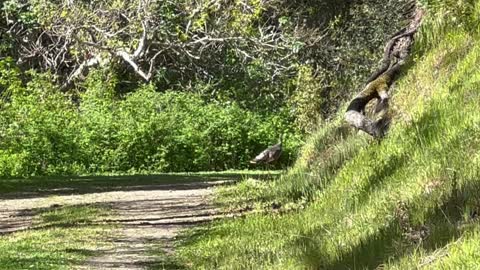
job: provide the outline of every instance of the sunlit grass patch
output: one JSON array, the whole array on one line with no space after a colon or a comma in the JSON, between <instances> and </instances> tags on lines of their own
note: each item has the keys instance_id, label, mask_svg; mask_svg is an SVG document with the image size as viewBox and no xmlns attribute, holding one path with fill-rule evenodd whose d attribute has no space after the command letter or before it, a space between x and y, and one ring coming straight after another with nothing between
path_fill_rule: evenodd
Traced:
<instances>
[{"instance_id":1,"label":"sunlit grass patch","mask_svg":"<svg viewBox=\"0 0 480 270\"><path fill-rule=\"evenodd\" d=\"M84 260L95 255L98 248L108 246L106 240L110 233L110 227L103 225L94 224L95 220L109 216L109 210L103 207L87 206L70 206L68 207L62 207L40 211L35 217L33 228L23 231L0 236L0 269L72 269L73 266L82 264Z\"/></svg>"},{"instance_id":2,"label":"sunlit grass patch","mask_svg":"<svg viewBox=\"0 0 480 270\"><path fill-rule=\"evenodd\" d=\"M84 206L70 206L60 207L40 213L39 217L40 221L39 226L65 226L63 227L70 226L74 227L93 224L94 221L99 218L104 218L108 216L108 210L107 206L90 206L86 205Z\"/></svg>"},{"instance_id":3,"label":"sunlit grass patch","mask_svg":"<svg viewBox=\"0 0 480 270\"><path fill-rule=\"evenodd\" d=\"M472 269L478 259L478 240L480 204L478 197L480 190L480 139L480 113L478 103L480 95L480 47L471 41L478 40L478 34L456 27L442 28L445 38L432 40L436 45L413 62L408 72L396 85L392 102L396 116L388 136L378 143L352 131L343 131L340 119L320 129L308 142L296 166L280 179L268 182L245 181L235 188L230 186L230 193L222 195L237 203L245 199L251 204L277 202L284 208L292 202L302 204L290 211L272 211L214 223L205 228L203 232L186 236L191 239L183 243L179 253L180 258L196 269L373 269L380 267L398 269L414 269L420 267L435 269Z\"/></svg>"}]
</instances>

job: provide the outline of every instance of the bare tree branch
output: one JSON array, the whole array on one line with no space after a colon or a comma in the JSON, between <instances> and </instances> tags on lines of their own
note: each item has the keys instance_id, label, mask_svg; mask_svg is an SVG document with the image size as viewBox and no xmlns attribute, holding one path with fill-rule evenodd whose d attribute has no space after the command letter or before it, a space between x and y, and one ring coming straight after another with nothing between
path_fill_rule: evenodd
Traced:
<instances>
[{"instance_id":1,"label":"bare tree branch","mask_svg":"<svg viewBox=\"0 0 480 270\"><path fill-rule=\"evenodd\" d=\"M414 35L420 26L424 13L418 6L408 27L396 33L387 43L385 47L384 56L381 67L369 78L364 88L350 103L345 114L346 121L356 128L357 128L376 138L380 138L384 136L390 121L390 117L387 112L388 108L389 98L388 92L390 87L394 82L396 78L407 58L414 41ZM372 99L379 99L374 113L380 113L380 119L375 121L366 116L364 112L367 105Z\"/></svg>"}]
</instances>

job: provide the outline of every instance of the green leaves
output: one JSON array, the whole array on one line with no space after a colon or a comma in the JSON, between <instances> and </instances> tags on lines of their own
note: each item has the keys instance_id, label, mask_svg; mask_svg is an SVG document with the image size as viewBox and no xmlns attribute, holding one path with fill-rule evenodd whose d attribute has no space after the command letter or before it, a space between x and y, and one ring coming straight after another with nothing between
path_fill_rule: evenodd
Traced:
<instances>
[{"instance_id":1,"label":"green leaves","mask_svg":"<svg viewBox=\"0 0 480 270\"><path fill-rule=\"evenodd\" d=\"M14 79L9 82L4 82L7 89L11 89L8 96L9 101L5 102L0 114L0 119L3 123L0 127L1 138L0 142L1 155L0 170L1 175L16 176L27 176L56 173L70 173L79 148L74 144L76 116L73 106L57 88L51 84L51 77L47 74L38 74L31 72L31 81L24 85Z\"/></svg>"},{"instance_id":2,"label":"green leaves","mask_svg":"<svg viewBox=\"0 0 480 270\"><path fill-rule=\"evenodd\" d=\"M78 107L73 104L52 84L50 75L30 72L30 81L25 85L18 83L13 77L9 80L4 79L2 84L7 88L15 87L0 111L0 176L22 176L119 172L140 173L183 171L217 170L247 168L249 159L269 145L276 143L281 132L292 135L285 148L283 164L290 162L297 147L295 129L289 128L285 115L260 115L243 109L235 103L209 103L198 94L173 92L157 93L153 85L144 85L122 98L115 94L119 81L110 71L98 71L92 73L84 84L85 92L81 94ZM1 74L11 74L12 70L4 69Z\"/></svg>"}]
</instances>

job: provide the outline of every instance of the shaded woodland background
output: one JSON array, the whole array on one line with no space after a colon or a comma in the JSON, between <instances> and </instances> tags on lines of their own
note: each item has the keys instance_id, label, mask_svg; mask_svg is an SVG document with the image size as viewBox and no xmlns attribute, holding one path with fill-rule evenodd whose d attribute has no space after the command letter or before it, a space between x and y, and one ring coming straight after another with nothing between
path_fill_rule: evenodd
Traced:
<instances>
[{"instance_id":1,"label":"shaded woodland background","mask_svg":"<svg viewBox=\"0 0 480 270\"><path fill-rule=\"evenodd\" d=\"M181 0L177 1L62 1L6 0L0 8L0 176L20 176L122 172L136 173L237 169L248 168L248 160L266 146L276 142L281 134L285 134L284 154L277 167L283 167L293 162L305 135L312 132L335 114L342 102L350 98L376 65L381 56L384 41L405 24L404 12L409 8L405 1L390 0L342 1L286 1L282 0L204 1Z\"/></svg>"}]
</instances>

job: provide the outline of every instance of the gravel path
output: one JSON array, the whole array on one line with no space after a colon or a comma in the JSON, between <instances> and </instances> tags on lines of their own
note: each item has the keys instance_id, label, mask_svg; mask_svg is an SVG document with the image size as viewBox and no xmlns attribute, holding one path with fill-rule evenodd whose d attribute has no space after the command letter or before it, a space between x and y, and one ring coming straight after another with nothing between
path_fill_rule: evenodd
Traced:
<instances>
[{"instance_id":1,"label":"gravel path","mask_svg":"<svg viewBox=\"0 0 480 270\"><path fill-rule=\"evenodd\" d=\"M150 265L159 263L153 255L148 253L154 248L160 248L167 255L173 252L172 242L180 231L194 225L221 217L221 215L208 200L214 186L225 182L201 182L187 184L140 186L137 191L133 186L127 191L98 191L80 195L60 195L37 197L29 193L28 198L21 199L21 194L0 201L0 234L13 232L28 229L32 224L32 215L27 214L37 209L60 205L95 204L99 203L109 205L117 215L104 222L120 225L114 233L115 237L111 241L113 247L109 249L98 250L98 256L92 258L79 269L147 269Z\"/></svg>"}]
</instances>

